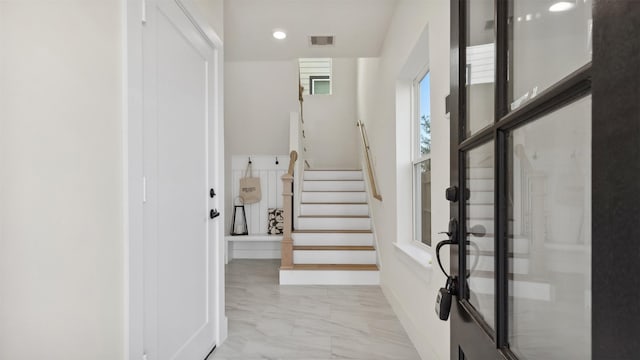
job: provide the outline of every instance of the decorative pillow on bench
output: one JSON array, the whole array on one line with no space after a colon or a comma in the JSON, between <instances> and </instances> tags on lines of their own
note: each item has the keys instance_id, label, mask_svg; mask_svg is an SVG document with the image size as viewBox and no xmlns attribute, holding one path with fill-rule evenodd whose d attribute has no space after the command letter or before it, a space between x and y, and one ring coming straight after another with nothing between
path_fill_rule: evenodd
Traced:
<instances>
[{"instance_id":1,"label":"decorative pillow on bench","mask_svg":"<svg viewBox=\"0 0 640 360\"><path fill-rule=\"evenodd\" d=\"M279 208L268 208L268 234L273 235L278 235L283 234L284 223L283 214L283 209Z\"/></svg>"}]
</instances>

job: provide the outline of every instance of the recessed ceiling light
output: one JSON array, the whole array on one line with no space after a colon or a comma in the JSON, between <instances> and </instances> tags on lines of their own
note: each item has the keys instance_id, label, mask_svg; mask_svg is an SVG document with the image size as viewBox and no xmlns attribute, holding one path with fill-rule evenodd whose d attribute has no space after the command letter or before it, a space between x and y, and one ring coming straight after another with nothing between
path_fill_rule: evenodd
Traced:
<instances>
[{"instance_id":1,"label":"recessed ceiling light","mask_svg":"<svg viewBox=\"0 0 640 360\"><path fill-rule=\"evenodd\" d=\"M561 2L557 2L550 6L549 11L552 12L561 12L569 10L575 7L575 3L571 2L563 1L559 1Z\"/></svg>"},{"instance_id":2,"label":"recessed ceiling light","mask_svg":"<svg viewBox=\"0 0 640 360\"><path fill-rule=\"evenodd\" d=\"M287 36L285 32L281 30L275 30L273 33L273 37L279 40L285 39Z\"/></svg>"}]
</instances>

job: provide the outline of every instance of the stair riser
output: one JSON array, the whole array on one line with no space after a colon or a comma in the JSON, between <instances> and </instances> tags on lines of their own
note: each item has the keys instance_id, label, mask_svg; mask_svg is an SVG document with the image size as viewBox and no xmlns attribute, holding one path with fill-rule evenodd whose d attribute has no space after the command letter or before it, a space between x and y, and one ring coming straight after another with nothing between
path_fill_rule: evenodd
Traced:
<instances>
[{"instance_id":1,"label":"stair riser","mask_svg":"<svg viewBox=\"0 0 640 360\"><path fill-rule=\"evenodd\" d=\"M494 179L495 177L495 172L493 168L471 168L467 169L467 178L472 179Z\"/></svg>"},{"instance_id":2,"label":"stair riser","mask_svg":"<svg viewBox=\"0 0 640 360\"><path fill-rule=\"evenodd\" d=\"M494 189L494 180L492 179L469 179L468 182L469 189L473 192L478 191L493 191Z\"/></svg>"},{"instance_id":3,"label":"stair riser","mask_svg":"<svg viewBox=\"0 0 640 360\"><path fill-rule=\"evenodd\" d=\"M305 180L303 184L303 190L306 191L365 191L365 186L363 181L309 181Z\"/></svg>"},{"instance_id":4,"label":"stair riser","mask_svg":"<svg viewBox=\"0 0 640 360\"><path fill-rule=\"evenodd\" d=\"M467 262L469 267L474 271L493 272L495 268L495 260L493 256L486 256L482 255L478 256L473 252L468 255ZM510 273L516 274L525 275L529 273L529 265L530 261L526 258L514 258L510 260L511 262L511 268Z\"/></svg>"},{"instance_id":5,"label":"stair riser","mask_svg":"<svg viewBox=\"0 0 640 360\"><path fill-rule=\"evenodd\" d=\"M367 202L367 197L365 192L303 192L300 200L304 203L344 203L363 202Z\"/></svg>"},{"instance_id":6,"label":"stair riser","mask_svg":"<svg viewBox=\"0 0 640 360\"><path fill-rule=\"evenodd\" d=\"M304 171L304 180L363 180L363 175L361 171Z\"/></svg>"},{"instance_id":7,"label":"stair riser","mask_svg":"<svg viewBox=\"0 0 640 360\"><path fill-rule=\"evenodd\" d=\"M467 202L471 204L493 204L494 202L494 193L495 192L491 191L480 192L475 189L474 190L471 194L471 197Z\"/></svg>"},{"instance_id":8,"label":"stair riser","mask_svg":"<svg viewBox=\"0 0 640 360\"><path fill-rule=\"evenodd\" d=\"M494 233L494 220L492 219L481 219L471 217L470 222L473 230L484 228L485 233ZM509 220L510 226L513 226L513 220Z\"/></svg>"},{"instance_id":9,"label":"stair riser","mask_svg":"<svg viewBox=\"0 0 640 360\"><path fill-rule=\"evenodd\" d=\"M365 216L369 215L369 210L366 204L357 205L353 204L302 204L301 207L300 214L304 216L307 215L313 216L322 215L349 216Z\"/></svg>"},{"instance_id":10,"label":"stair riser","mask_svg":"<svg viewBox=\"0 0 640 360\"><path fill-rule=\"evenodd\" d=\"M478 217L486 218L495 216L494 215L494 206L492 205L479 205L469 204L471 205L467 205L467 216L471 218Z\"/></svg>"},{"instance_id":11,"label":"stair riser","mask_svg":"<svg viewBox=\"0 0 640 360\"><path fill-rule=\"evenodd\" d=\"M379 271L353 271L331 270L324 271L292 270L280 270L280 284L285 285L380 285L380 276Z\"/></svg>"},{"instance_id":12,"label":"stair riser","mask_svg":"<svg viewBox=\"0 0 640 360\"><path fill-rule=\"evenodd\" d=\"M298 229L301 230L370 230L371 227L370 218L298 218Z\"/></svg>"},{"instance_id":13,"label":"stair riser","mask_svg":"<svg viewBox=\"0 0 640 360\"><path fill-rule=\"evenodd\" d=\"M510 239L514 241L509 241L509 252L511 253L520 255L529 253L529 243L528 239L522 238L517 238L515 239ZM470 248L474 249L474 246L477 246L479 251L484 252L494 252L494 238L490 237L486 237L480 238L472 236L471 240L473 244Z\"/></svg>"},{"instance_id":14,"label":"stair riser","mask_svg":"<svg viewBox=\"0 0 640 360\"><path fill-rule=\"evenodd\" d=\"M346 250L294 250L293 255L293 260L294 264L376 264L376 251Z\"/></svg>"},{"instance_id":15,"label":"stair riser","mask_svg":"<svg viewBox=\"0 0 640 360\"><path fill-rule=\"evenodd\" d=\"M372 233L362 234L327 233L295 233L291 234L294 241L294 245L299 246L372 246L374 242Z\"/></svg>"},{"instance_id":16,"label":"stair riser","mask_svg":"<svg viewBox=\"0 0 640 360\"><path fill-rule=\"evenodd\" d=\"M521 299L527 299L543 301L551 301L551 288L550 284L537 282L525 281L519 281L509 280L509 294L517 294L517 297ZM480 294L495 295L495 280L492 278L478 278L477 277L469 279L470 287L474 293Z\"/></svg>"}]
</instances>

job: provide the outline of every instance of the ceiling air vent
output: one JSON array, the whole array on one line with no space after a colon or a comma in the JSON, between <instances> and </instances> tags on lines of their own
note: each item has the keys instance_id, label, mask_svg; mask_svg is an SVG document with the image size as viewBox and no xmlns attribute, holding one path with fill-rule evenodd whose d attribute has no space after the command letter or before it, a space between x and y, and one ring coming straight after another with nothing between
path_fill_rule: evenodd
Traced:
<instances>
[{"instance_id":1,"label":"ceiling air vent","mask_svg":"<svg viewBox=\"0 0 640 360\"><path fill-rule=\"evenodd\" d=\"M334 36L310 36L310 42L312 46L329 46L334 45Z\"/></svg>"}]
</instances>

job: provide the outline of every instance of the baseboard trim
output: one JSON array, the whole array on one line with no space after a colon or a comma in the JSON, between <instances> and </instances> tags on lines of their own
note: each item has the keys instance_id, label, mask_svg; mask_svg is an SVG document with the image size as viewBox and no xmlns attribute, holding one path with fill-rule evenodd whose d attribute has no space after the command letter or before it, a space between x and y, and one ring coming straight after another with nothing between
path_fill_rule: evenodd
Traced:
<instances>
[{"instance_id":1,"label":"baseboard trim","mask_svg":"<svg viewBox=\"0 0 640 360\"><path fill-rule=\"evenodd\" d=\"M446 359L439 359L437 355L434 351L431 345L423 334L422 335L414 323L412 317L406 312L399 299L391 289L383 283L380 284L381 288L384 294L408 335L421 358L425 360L448 360ZM430 309L426 309L428 312Z\"/></svg>"}]
</instances>

